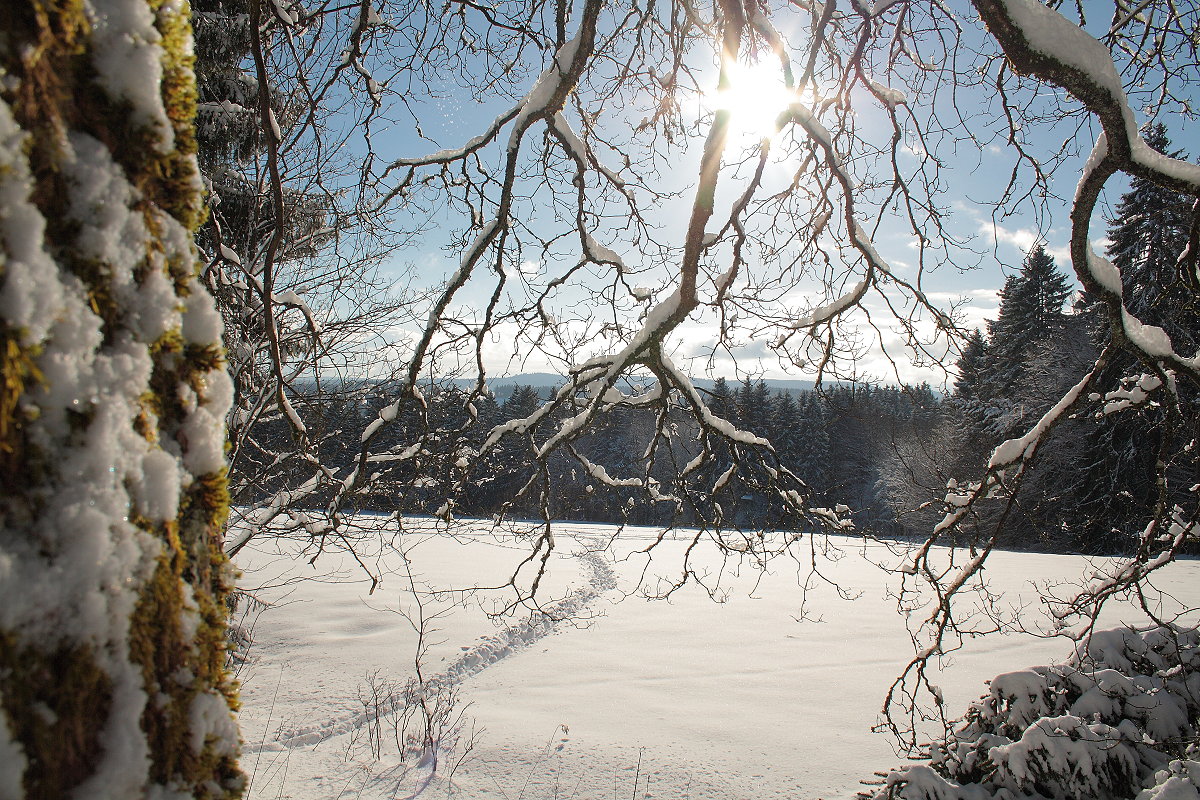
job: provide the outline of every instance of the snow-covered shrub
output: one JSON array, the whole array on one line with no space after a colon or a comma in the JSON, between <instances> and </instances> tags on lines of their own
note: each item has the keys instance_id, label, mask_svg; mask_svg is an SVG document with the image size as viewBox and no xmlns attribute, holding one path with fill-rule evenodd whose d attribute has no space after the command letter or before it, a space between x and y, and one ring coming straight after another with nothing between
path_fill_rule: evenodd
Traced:
<instances>
[{"instance_id":1,"label":"snow-covered shrub","mask_svg":"<svg viewBox=\"0 0 1200 800\"><path fill-rule=\"evenodd\" d=\"M1200 767L1195 741L1200 721L1200 633L1197 629L1167 626L1141 631L1117 629L1095 633L1067 663L1006 673L991 680L989 693L971 705L958 727L930 748L930 763L891 771L878 789L860 796L877 800L969 800L1035 798L1050 800L1200 800Z\"/></svg>"},{"instance_id":2,"label":"snow-covered shrub","mask_svg":"<svg viewBox=\"0 0 1200 800\"><path fill-rule=\"evenodd\" d=\"M1144 790L1137 796L1137 800L1200 800L1200 761L1192 759L1172 760L1167 767L1157 772L1153 786ZM1193 757L1200 758L1200 754L1194 745L1191 749Z\"/></svg>"}]
</instances>

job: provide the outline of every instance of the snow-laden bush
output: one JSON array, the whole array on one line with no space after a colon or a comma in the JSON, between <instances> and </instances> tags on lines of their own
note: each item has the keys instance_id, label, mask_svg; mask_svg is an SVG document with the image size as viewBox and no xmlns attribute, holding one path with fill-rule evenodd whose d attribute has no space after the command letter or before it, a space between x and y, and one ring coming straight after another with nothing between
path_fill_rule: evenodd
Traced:
<instances>
[{"instance_id":1,"label":"snow-laden bush","mask_svg":"<svg viewBox=\"0 0 1200 800\"><path fill-rule=\"evenodd\" d=\"M1200 722L1200 631L1170 625L1142 631L1116 629L1096 633L1067 663L1006 673L991 680L989 694L972 704L958 727L930 748L930 763L894 770L886 775L880 787L859 797L881 800L1010 800L1029 797L1050 800L1200 800L1200 750L1195 743Z\"/></svg>"}]
</instances>

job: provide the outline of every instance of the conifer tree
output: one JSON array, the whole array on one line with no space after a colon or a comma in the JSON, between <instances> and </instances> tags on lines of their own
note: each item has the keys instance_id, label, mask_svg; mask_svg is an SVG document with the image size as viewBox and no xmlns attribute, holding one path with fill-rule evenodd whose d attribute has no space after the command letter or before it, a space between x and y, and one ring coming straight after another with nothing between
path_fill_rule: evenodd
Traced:
<instances>
[{"instance_id":1,"label":"conifer tree","mask_svg":"<svg viewBox=\"0 0 1200 800\"><path fill-rule=\"evenodd\" d=\"M803 421L800 408L792 394L786 391L778 391L772 401L772 426L770 438L781 460L789 467L793 466L796 462Z\"/></svg>"},{"instance_id":2,"label":"conifer tree","mask_svg":"<svg viewBox=\"0 0 1200 800\"><path fill-rule=\"evenodd\" d=\"M986 362L986 343L982 333L977 327L968 338L957 364L957 375L954 385L954 394L956 399L965 404L970 403L977 398Z\"/></svg>"},{"instance_id":3,"label":"conifer tree","mask_svg":"<svg viewBox=\"0 0 1200 800\"><path fill-rule=\"evenodd\" d=\"M713 388L710 393L709 406L713 413L719 417L731 421L736 419L736 402L725 377L719 377L715 380Z\"/></svg>"},{"instance_id":4,"label":"conifer tree","mask_svg":"<svg viewBox=\"0 0 1200 800\"><path fill-rule=\"evenodd\" d=\"M997 440L1009 436L1045 410L1038 384L1046 379L1030 367L1045 344L1061 337L1067 325L1063 306L1071 291L1067 278L1058 270L1052 258L1039 243L1027 255L1018 274L1009 277L1000 293L1000 304L997 319L988 322L988 338L975 372L973 414L983 428Z\"/></svg>"},{"instance_id":5,"label":"conifer tree","mask_svg":"<svg viewBox=\"0 0 1200 800\"><path fill-rule=\"evenodd\" d=\"M1196 254L1192 253L1188 263L1180 263L1180 256L1187 244L1192 222L1192 202L1187 197L1136 175L1128 192L1123 195L1110 222L1108 256L1122 273L1123 293L1133 314L1145 323L1163 327L1181 352L1194 352L1200 344L1200 306L1195 269ZM1182 159L1186 154L1170 150L1171 144L1163 124L1155 123L1145 131L1146 143L1160 152Z\"/></svg>"},{"instance_id":6,"label":"conifer tree","mask_svg":"<svg viewBox=\"0 0 1200 800\"><path fill-rule=\"evenodd\" d=\"M952 427L941 435L942 444L956 451L946 464L986 463L986 454L1002 440L1025 433L1087 369L1094 355L1082 320L1063 311L1071 290L1070 283L1040 243L1027 254L1018 273L1009 276L1001 292L997 318L988 322L986 338L977 331L969 337L959 360L953 405L946 409L945 423ZM1079 426L1069 422L1059 426L1060 443L1053 455L1034 465L1019 489L1019 501L1006 513L997 513L989 524L999 525L1000 518L1005 520L1002 539L1011 545L1052 549L1060 546L1061 521L1071 506L1064 488L1075 472L1067 463L1078 451ZM980 505L983 520L1005 504L996 500L996 510ZM959 479L976 477L969 473L954 475Z\"/></svg>"},{"instance_id":7,"label":"conifer tree","mask_svg":"<svg viewBox=\"0 0 1200 800\"><path fill-rule=\"evenodd\" d=\"M541 403L541 398L538 392L534 387L527 385L517 385L510 396L501 407L501 415L504 420L517 419L525 417L537 410Z\"/></svg>"},{"instance_id":8,"label":"conifer tree","mask_svg":"<svg viewBox=\"0 0 1200 800\"><path fill-rule=\"evenodd\" d=\"M751 381L747 376L742 382L737 392L738 419L740 427L757 435L765 436L769 433L771 409L769 390L764 380Z\"/></svg>"},{"instance_id":9,"label":"conifer tree","mask_svg":"<svg viewBox=\"0 0 1200 800\"><path fill-rule=\"evenodd\" d=\"M281 137L286 140L302 110L275 81L261 82L253 69L251 20L258 20L260 49L269 51L275 38L286 38L272 17L263 18L257 0L197 0L193 3L198 100L197 125L198 161L209 190L210 218L197 237L205 258L220 264L228 271L226 286L239 282L242 272L257 277L276 226L283 232L271 258L281 263L312 255L332 237L329 197L295 189L283 174L283 219L276 219L267 151L275 130L266 131L261 103L266 102ZM277 166L286 172L287 141L273 142L281 154Z\"/></svg>"},{"instance_id":10,"label":"conifer tree","mask_svg":"<svg viewBox=\"0 0 1200 800\"><path fill-rule=\"evenodd\" d=\"M818 392L807 392L800 406L799 414L801 422L797 430L795 446L795 465L797 474L818 496L827 490L832 472L830 462L831 458L829 433L830 421L825 402Z\"/></svg>"},{"instance_id":11,"label":"conifer tree","mask_svg":"<svg viewBox=\"0 0 1200 800\"><path fill-rule=\"evenodd\" d=\"M1198 482L1194 462L1179 450L1197 431L1176 430L1164 408L1156 403L1100 416L1083 449L1083 469L1065 497L1072 504L1068 525L1075 547L1086 551L1112 552L1127 549L1160 495L1155 483L1155 462L1160 458L1174 465L1169 473L1173 485L1186 489ZM1192 222L1191 205L1188 198L1140 177L1133 177L1130 190L1123 195L1110 222L1108 255L1122 273L1122 294L1128 298L1130 311L1142 322L1163 328L1180 352L1194 352L1200 343L1200 306L1194 284L1195 255L1186 263L1180 258L1187 246ZM1098 384L1108 392L1135 381L1144 368L1129 354L1116 353L1102 375ZM1164 126L1155 123L1145 133L1146 142L1160 152L1173 154ZM1196 403L1194 394L1183 389L1178 400L1185 406Z\"/></svg>"}]
</instances>

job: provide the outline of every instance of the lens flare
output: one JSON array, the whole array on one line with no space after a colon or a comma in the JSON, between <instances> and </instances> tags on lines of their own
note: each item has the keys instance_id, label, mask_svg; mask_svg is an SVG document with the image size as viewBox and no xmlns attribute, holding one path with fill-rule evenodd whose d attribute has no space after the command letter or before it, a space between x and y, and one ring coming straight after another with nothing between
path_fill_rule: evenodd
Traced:
<instances>
[{"instance_id":1,"label":"lens flare","mask_svg":"<svg viewBox=\"0 0 1200 800\"><path fill-rule=\"evenodd\" d=\"M782 71L777 61L766 60L750 64L736 63L727 66L728 88L715 92L712 97L712 107L729 111L731 127L740 134L757 139L773 137L776 132L778 116L796 100L796 94L785 86Z\"/></svg>"}]
</instances>

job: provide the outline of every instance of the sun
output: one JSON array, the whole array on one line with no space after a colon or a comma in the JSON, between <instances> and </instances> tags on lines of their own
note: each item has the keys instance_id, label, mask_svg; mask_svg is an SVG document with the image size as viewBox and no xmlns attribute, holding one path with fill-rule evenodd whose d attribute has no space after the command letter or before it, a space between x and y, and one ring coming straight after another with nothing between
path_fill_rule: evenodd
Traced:
<instances>
[{"instance_id":1,"label":"sun","mask_svg":"<svg viewBox=\"0 0 1200 800\"><path fill-rule=\"evenodd\" d=\"M777 131L777 119L797 98L796 93L786 87L779 63L770 59L751 63L736 62L727 66L729 88L715 92L710 96L713 109L730 111L730 124L736 133L757 139L773 137Z\"/></svg>"}]
</instances>

